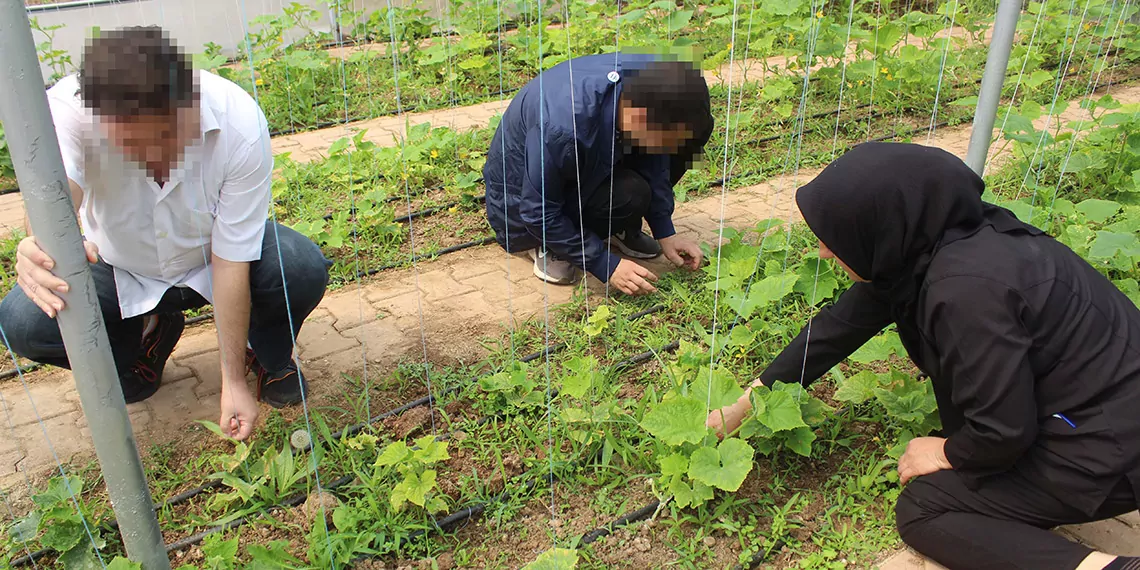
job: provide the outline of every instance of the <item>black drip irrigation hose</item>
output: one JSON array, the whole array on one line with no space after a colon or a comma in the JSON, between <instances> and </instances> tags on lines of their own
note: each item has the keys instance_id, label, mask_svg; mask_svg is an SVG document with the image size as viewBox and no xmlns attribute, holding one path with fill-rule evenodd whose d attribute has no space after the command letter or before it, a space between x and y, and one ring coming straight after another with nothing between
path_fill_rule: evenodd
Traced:
<instances>
[{"instance_id":1,"label":"black drip irrigation hose","mask_svg":"<svg viewBox=\"0 0 1140 570\"><path fill-rule=\"evenodd\" d=\"M590 544L610 534L616 529L620 528L647 518L657 511L661 504L659 500L654 500L646 505L628 513L605 525L587 533L582 536L579 542L581 544Z\"/></svg>"},{"instance_id":2,"label":"black drip irrigation hose","mask_svg":"<svg viewBox=\"0 0 1140 570\"><path fill-rule=\"evenodd\" d=\"M463 507L440 519L435 519L435 530L446 531L460 522L466 521L479 515L489 506L517 494L524 494L534 489L538 483L544 481L551 485L557 478L551 472L538 477L533 477L529 479L517 490L506 488L497 495L484 502ZM489 415L477 421L474 425L479 426L484 425L497 418L497 415ZM409 534L408 540L426 535L432 529L415 531ZM368 560L377 558L373 556L363 555L351 561L350 566ZM643 312L645 315L662 309L655 307ZM451 433L444 435L436 439L445 440ZM674 343L671 343L659 350L663 351ZM553 390L550 397L557 395L557 390ZM622 362L632 361L635 357ZM406 541L401 541L402 545ZM621 371L629 370L626 368Z\"/></svg>"},{"instance_id":3,"label":"black drip irrigation hose","mask_svg":"<svg viewBox=\"0 0 1140 570\"><path fill-rule=\"evenodd\" d=\"M587 545L612 534L615 530L646 519L652 516L662 505L661 501L656 499L641 507L622 515L613 521L580 536L579 544ZM766 561L771 553L780 550L786 543L780 539L775 541L771 548L763 549L754 554L749 560L747 564L737 564L733 566L733 570L752 570Z\"/></svg>"},{"instance_id":4,"label":"black drip irrigation hose","mask_svg":"<svg viewBox=\"0 0 1140 570\"><path fill-rule=\"evenodd\" d=\"M203 540L206 536L240 526L258 516L286 507L294 507L304 502L309 497L307 493L295 495L278 504L258 513L254 513L205 530L167 546L167 552L185 549ZM441 519L434 519L436 530L444 530L460 522L481 514L488 506L510 496L516 492L529 492L544 478L533 478L524 484L522 491L514 491L507 489L485 502L463 507ZM412 408L434 401L430 396L409 403L380 415L375 419L381 419ZM528 362L553 353L565 347L565 343L560 343L522 357L520 361ZM354 479L355 475L346 475L323 487L323 490L333 490L346 484ZM502 413L486 415L473 423L471 427L479 427L502 417ZM363 429L367 424L358 424L333 435L334 440L342 436L337 434L351 435ZM664 306L658 305L630 316L630 320L663 310ZM426 534L429 530L419 530L409 534L408 540ZM452 435L452 431L436 437L436 441L447 441ZM552 481L552 474L543 477ZM460 389L456 387L447 391L451 392ZM558 395L556 389L550 397ZM311 449L311 444L304 449Z\"/></svg>"},{"instance_id":5,"label":"black drip irrigation hose","mask_svg":"<svg viewBox=\"0 0 1140 570\"><path fill-rule=\"evenodd\" d=\"M194 535L187 537L166 545L166 551L170 553L186 549L199 543L210 535L241 526L255 518L286 508L294 507L305 502L310 494L300 493L260 512L250 514L217 526L206 529ZM352 475L345 475L322 487L323 491L330 491L345 485L352 481L356 477Z\"/></svg>"},{"instance_id":6,"label":"black drip irrigation hose","mask_svg":"<svg viewBox=\"0 0 1140 570\"><path fill-rule=\"evenodd\" d=\"M754 554L746 565L742 564L738 564L733 567L733 570L753 570L761 564L767 561L770 554L778 551L786 545L784 539L777 539L773 544L771 548L761 550Z\"/></svg>"},{"instance_id":7,"label":"black drip irrigation hose","mask_svg":"<svg viewBox=\"0 0 1140 570\"><path fill-rule=\"evenodd\" d=\"M294 507L304 502L309 497L306 493L293 496L259 513L252 513L229 522L209 528L174 542L166 546L167 553L182 550L200 542L207 536L243 525L254 517L288 507ZM353 436L374 423L399 414L411 409L434 403L439 396L431 395L409 402L373 417L367 421L349 426L331 435L333 440ZM487 505L498 501L506 496L507 490L485 503L470 506L435 521L437 527L441 529L481 513ZM161 508L171 507L189 500L207 491L222 487L221 481L212 481L172 496L164 501ZM548 356L566 348L566 343L556 343L519 358L520 362L527 363ZM10 567L25 566L52 553L51 549L42 549L11 561ZM626 321L633 321L664 310L666 306L658 304L630 315ZM352 481L355 476L345 475L324 486L323 490L331 491ZM476 421L474 426L481 426L496 419L498 415L488 415ZM440 397L460 390L462 386L455 386L444 391ZM118 528L118 520L110 520L107 525L113 530ZM528 490L537 484L537 480L531 480L527 485ZM451 433L440 435L439 440L450 439ZM637 355L622 362L629 363L643 355ZM311 443L299 451L311 451ZM413 531L410 538L418 535ZM427 531L416 531L422 534Z\"/></svg>"}]
</instances>

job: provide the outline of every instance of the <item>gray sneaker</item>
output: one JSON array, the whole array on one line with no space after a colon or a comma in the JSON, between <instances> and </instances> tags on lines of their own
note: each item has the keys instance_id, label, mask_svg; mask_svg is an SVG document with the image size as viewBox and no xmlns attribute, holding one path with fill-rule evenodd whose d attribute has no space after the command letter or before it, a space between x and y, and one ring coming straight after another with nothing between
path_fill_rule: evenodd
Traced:
<instances>
[{"instance_id":1,"label":"gray sneaker","mask_svg":"<svg viewBox=\"0 0 1140 570\"><path fill-rule=\"evenodd\" d=\"M640 259L652 259L661 254L661 249L659 243L639 230L620 232L616 233L606 241L611 247L617 247L620 252L628 257Z\"/></svg>"},{"instance_id":2,"label":"gray sneaker","mask_svg":"<svg viewBox=\"0 0 1140 570\"><path fill-rule=\"evenodd\" d=\"M528 252L534 262L533 269L534 275L540 279L549 283L565 285L574 283L578 278L578 270L568 262L560 259L549 253L535 249Z\"/></svg>"}]
</instances>

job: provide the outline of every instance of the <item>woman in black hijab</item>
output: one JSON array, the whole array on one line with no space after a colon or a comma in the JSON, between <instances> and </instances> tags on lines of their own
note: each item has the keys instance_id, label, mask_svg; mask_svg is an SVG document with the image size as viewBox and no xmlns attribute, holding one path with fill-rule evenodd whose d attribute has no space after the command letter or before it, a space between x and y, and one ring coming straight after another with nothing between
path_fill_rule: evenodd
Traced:
<instances>
[{"instance_id":1,"label":"woman in black hijab","mask_svg":"<svg viewBox=\"0 0 1140 570\"><path fill-rule=\"evenodd\" d=\"M910 357L932 380L943 428L940 436L912 439L897 467L905 488L895 509L900 535L910 546L951 569L1140 569L1140 560L1094 552L1048 531L1055 526L1105 519L1135 510L1140 502L1140 310L1108 280L1067 247L1014 217L1009 211L981 201L984 182L957 157L938 149L911 144L867 143L850 150L797 192L796 199L806 222L820 240L820 257L835 259L856 283L831 306L823 309L762 374L757 383L810 381L819 377L893 322ZM747 394L737 404L712 413L708 425L733 431L751 406Z\"/></svg>"}]
</instances>

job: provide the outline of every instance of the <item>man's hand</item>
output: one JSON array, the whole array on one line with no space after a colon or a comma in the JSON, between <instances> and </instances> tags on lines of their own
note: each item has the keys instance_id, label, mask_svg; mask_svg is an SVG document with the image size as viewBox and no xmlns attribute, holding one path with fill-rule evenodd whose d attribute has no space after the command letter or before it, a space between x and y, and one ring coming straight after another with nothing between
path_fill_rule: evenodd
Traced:
<instances>
[{"instance_id":1,"label":"man's hand","mask_svg":"<svg viewBox=\"0 0 1140 570\"><path fill-rule=\"evenodd\" d=\"M670 262L679 267L683 266L691 270L697 270L701 265L703 258L703 254L700 248L695 242L679 237L675 235L658 240L665 256Z\"/></svg>"},{"instance_id":2,"label":"man's hand","mask_svg":"<svg viewBox=\"0 0 1140 570\"><path fill-rule=\"evenodd\" d=\"M247 439L253 433L253 427L259 413L258 404L246 385L244 378L239 378L232 381L228 379L223 379L221 397L221 417L218 425L226 435L240 441Z\"/></svg>"},{"instance_id":3,"label":"man's hand","mask_svg":"<svg viewBox=\"0 0 1140 570\"><path fill-rule=\"evenodd\" d=\"M63 300L58 297L57 293L65 293L69 290L67 283L50 272L54 269L54 261L39 246L34 237L29 236L20 241L17 249L16 260L17 282L28 298L35 302L49 317L54 318L65 306ZM98 248L93 242L83 241L89 263L96 263L98 259Z\"/></svg>"},{"instance_id":4,"label":"man's hand","mask_svg":"<svg viewBox=\"0 0 1140 570\"><path fill-rule=\"evenodd\" d=\"M945 438L933 437L918 437L909 442L905 452L899 460L898 469L900 482L904 485L913 478L943 470L953 469L944 452Z\"/></svg>"},{"instance_id":5,"label":"man's hand","mask_svg":"<svg viewBox=\"0 0 1140 570\"><path fill-rule=\"evenodd\" d=\"M653 272L630 260L622 259L609 280L619 291L631 295L643 295L656 292L656 288L651 284L659 279Z\"/></svg>"}]
</instances>

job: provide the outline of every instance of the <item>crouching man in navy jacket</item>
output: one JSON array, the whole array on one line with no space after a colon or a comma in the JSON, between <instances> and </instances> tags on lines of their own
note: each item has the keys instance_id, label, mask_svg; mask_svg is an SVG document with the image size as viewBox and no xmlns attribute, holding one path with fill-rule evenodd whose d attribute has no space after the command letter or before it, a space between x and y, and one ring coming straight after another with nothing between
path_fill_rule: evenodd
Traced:
<instances>
[{"instance_id":1,"label":"crouching man in navy jacket","mask_svg":"<svg viewBox=\"0 0 1140 570\"><path fill-rule=\"evenodd\" d=\"M625 53L579 57L550 68L523 87L513 99L495 132L484 170L487 216L500 245L510 253L530 253L536 277L552 283L573 284L583 269L628 295L652 294L657 277L647 269L611 251L609 245L631 258L650 259L662 254L675 265L697 270L703 257L697 244L676 235L672 220L675 185L706 144L713 129L708 87L701 73L692 64L657 56ZM643 233L643 219L649 226L653 239Z\"/></svg>"}]
</instances>

